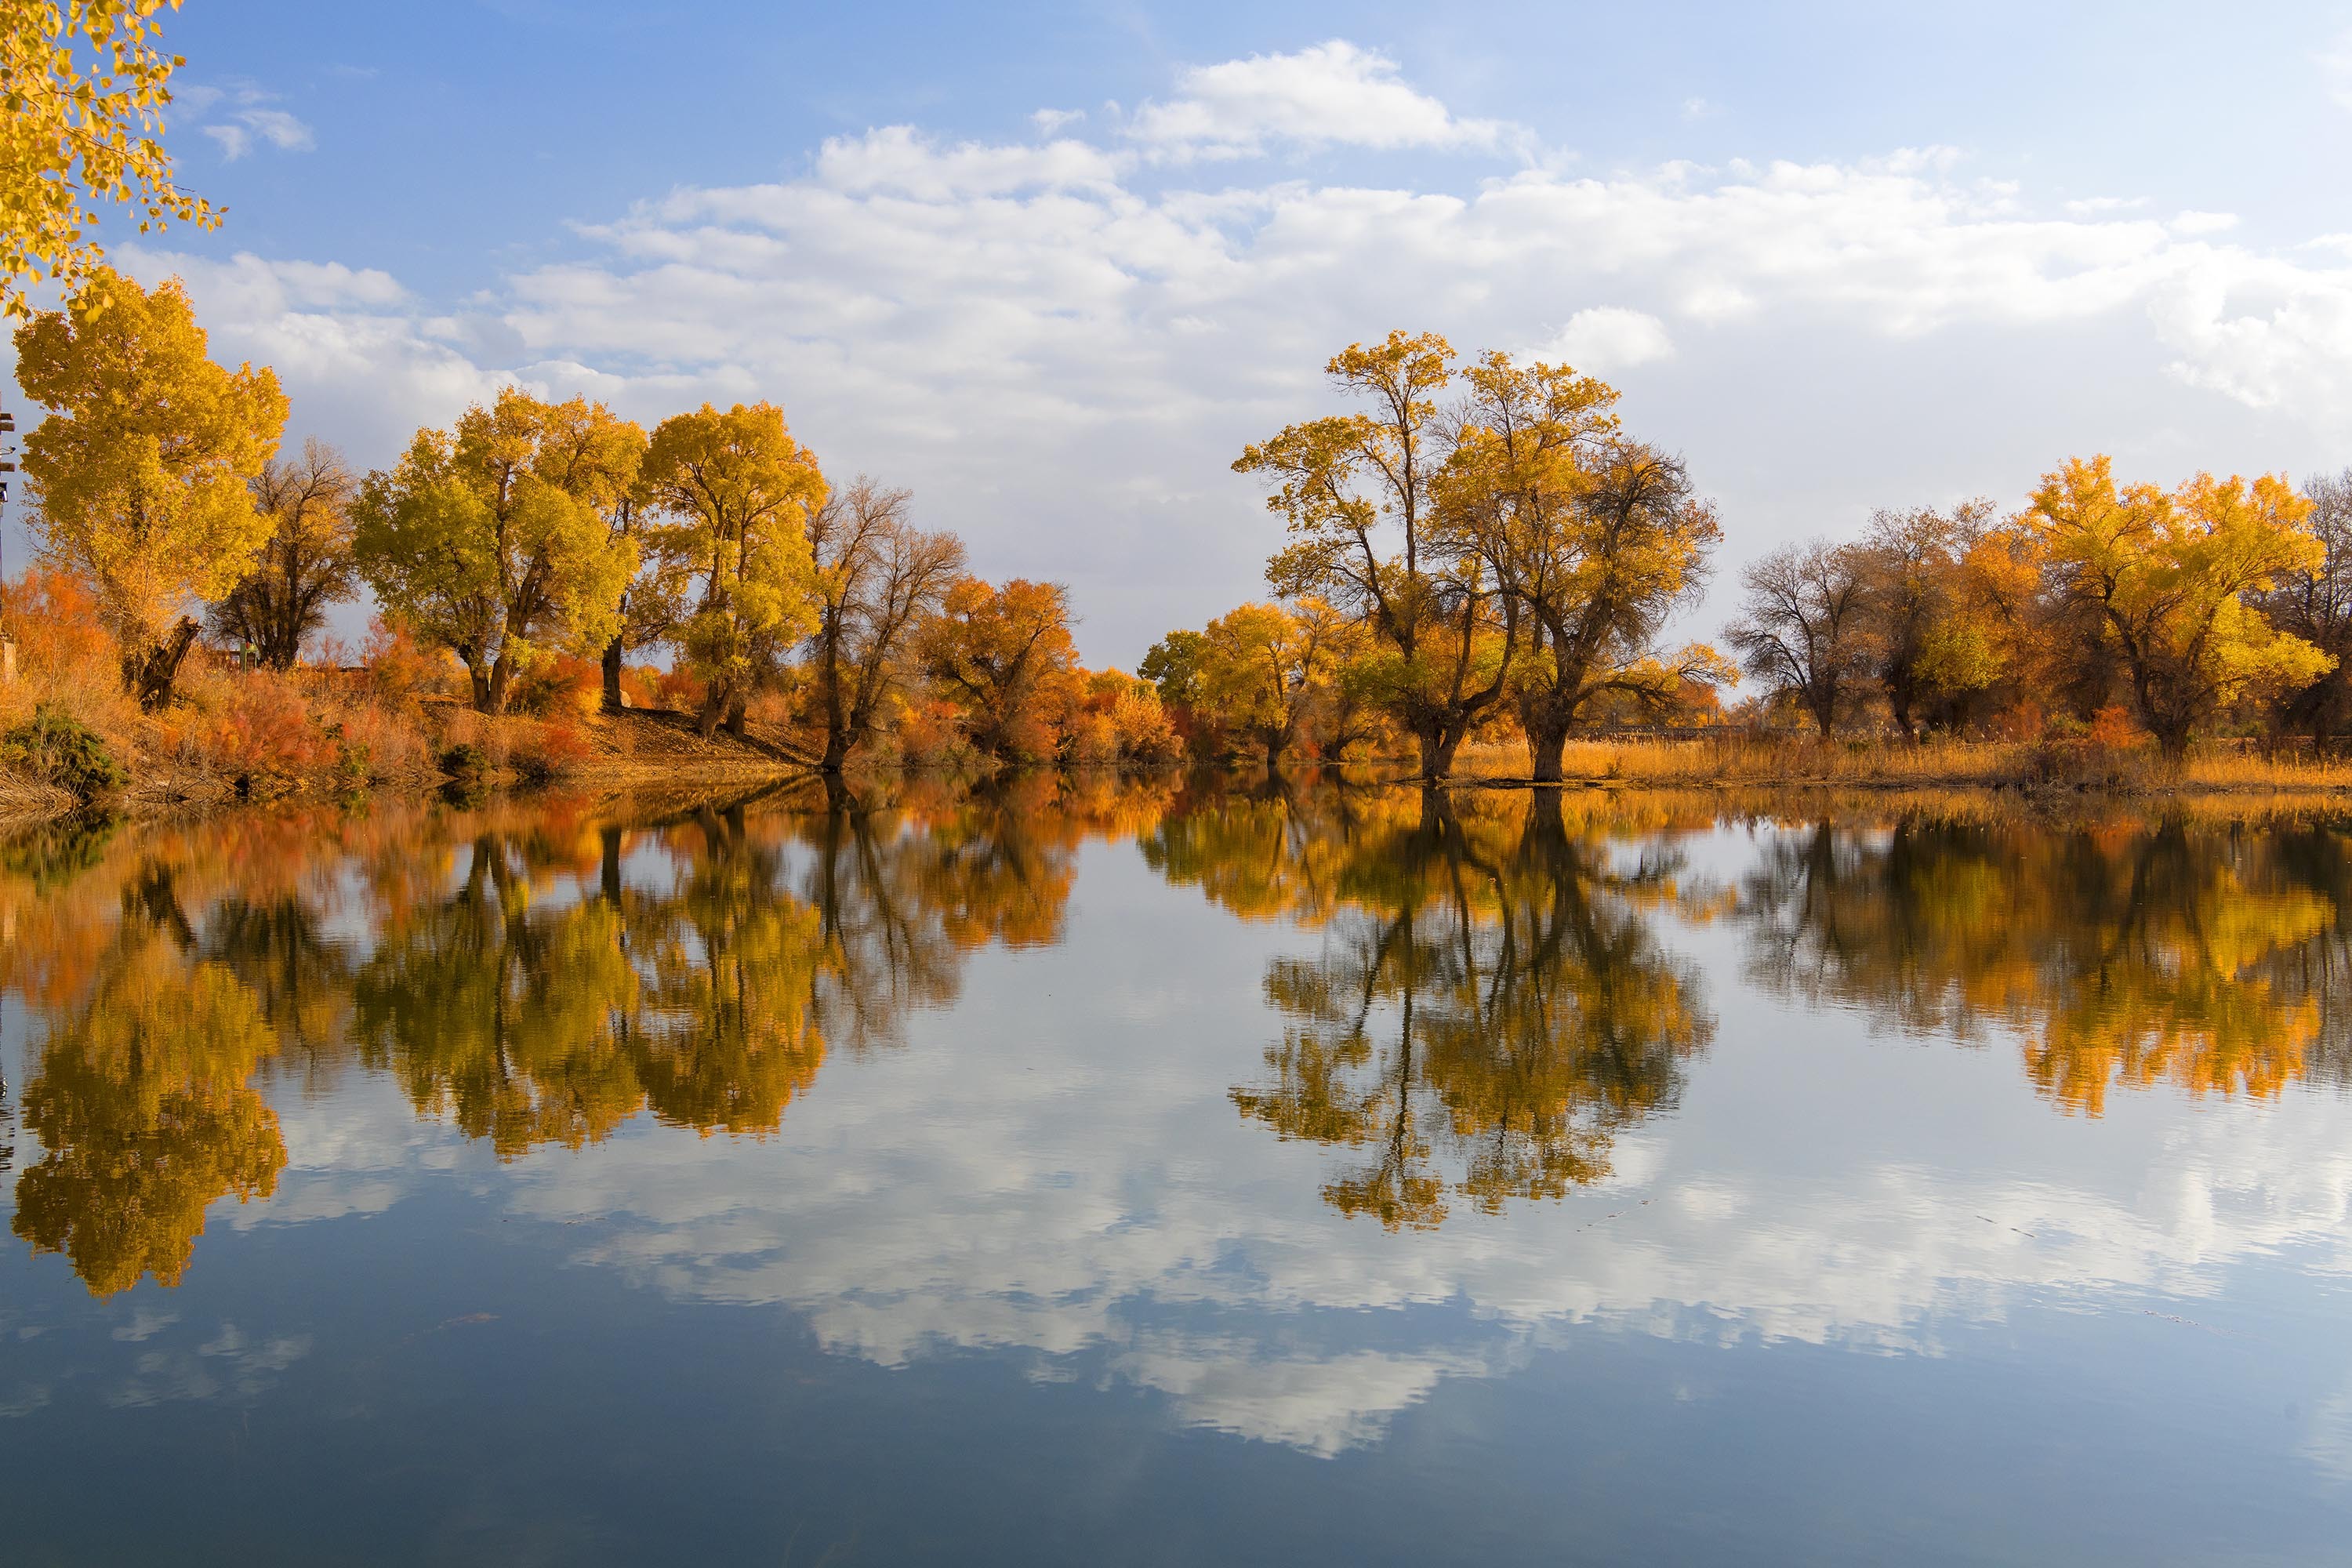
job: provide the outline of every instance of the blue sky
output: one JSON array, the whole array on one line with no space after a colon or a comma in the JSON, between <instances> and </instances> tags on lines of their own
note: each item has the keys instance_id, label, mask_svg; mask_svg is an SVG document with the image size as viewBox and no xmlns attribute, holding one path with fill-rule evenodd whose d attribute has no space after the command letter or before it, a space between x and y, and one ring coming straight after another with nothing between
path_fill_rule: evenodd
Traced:
<instances>
[{"instance_id":1,"label":"blue sky","mask_svg":"<svg viewBox=\"0 0 2352 1568\"><path fill-rule=\"evenodd\" d=\"M925 521L963 532L982 570L1070 581L1090 659L1130 663L1158 634L1257 595L1275 526L1226 465L1243 442L1327 405L1315 370L1333 349L1400 325L1572 360L1617 382L1633 430L1685 452L1727 526L1718 585L1690 629L1719 620L1736 566L1786 538L1856 529L1872 508L1989 495L2007 505L2070 451L2108 449L2135 475L2343 466L2352 451L2352 5L1962 7L1090 5L816 7L512 3L386 5L190 0L166 35L188 61L171 132L188 184L230 207L226 229L119 249L133 272L185 276L221 353L276 363L296 404L290 433L332 438L365 467L504 380L601 396L646 421L706 398L772 397L831 468L911 485Z\"/></svg>"}]
</instances>

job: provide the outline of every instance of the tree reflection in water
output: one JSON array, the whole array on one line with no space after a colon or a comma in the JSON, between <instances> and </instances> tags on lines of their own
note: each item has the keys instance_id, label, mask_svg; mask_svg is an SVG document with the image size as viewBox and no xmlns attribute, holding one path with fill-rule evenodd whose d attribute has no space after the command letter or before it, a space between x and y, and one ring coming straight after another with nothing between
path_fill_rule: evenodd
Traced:
<instances>
[{"instance_id":1,"label":"tree reflection in water","mask_svg":"<svg viewBox=\"0 0 2352 1568\"><path fill-rule=\"evenodd\" d=\"M558 798L474 808L276 816L22 837L0 851L0 984L33 1025L14 1110L15 1232L38 1250L61 1252L95 1294L183 1277L214 1203L270 1196L288 1158L270 1094L315 1092L353 1069L388 1074L415 1106L514 1161L544 1145L587 1146L639 1120L751 1139L773 1133L832 1056L895 1047L913 1011L952 1005L973 951L1061 942L1084 843L1132 840L1157 873L1241 918L1289 920L1318 936L1319 950L1273 961L1264 984L1282 1033L1231 1100L1248 1122L1345 1152L1324 1194L1335 1207L1402 1228L1562 1194L1608 1174L1621 1133L1674 1102L1714 1029L1697 973L1659 940L1658 910L1710 919L1726 900L1692 892L1677 845L1719 815L1704 797L1465 794L1027 775L973 789L918 781L874 798L814 787L750 799L600 806ZM2020 1033L2032 1085L2067 1110L2096 1113L2117 1085L2267 1095L2295 1080L2352 1079L2345 836L2330 824L2287 818L2258 830L2176 819L2070 833L1993 816L1912 813L1889 828L1801 827L1766 835L1736 893L1756 978L1811 1001L1857 1004L1900 1027L1970 1038L1992 1023Z\"/></svg>"},{"instance_id":2,"label":"tree reflection in water","mask_svg":"<svg viewBox=\"0 0 2352 1568\"><path fill-rule=\"evenodd\" d=\"M421 1114L444 1118L509 1161L547 1143L580 1148L642 1116L709 1133L764 1137L814 1081L828 1052L895 1045L908 1010L953 1001L965 955L980 946L1058 941L1081 842L1108 833L1131 837L1155 821L1171 788L1041 778L975 791L919 785L873 808L844 791L599 814L563 800L463 811L387 811L370 818L294 816L24 840L0 864L0 986L24 999L39 1030L22 1113L41 1156L18 1175L16 1232L40 1250L63 1251L94 1293L181 1279L213 1202L269 1196L287 1156L263 1079L315 1090L350 1065L392 1075Z\"/></svg>"},{"instance_id":3,"label":"tree reflection in water","mask_svg":"<svg viewBox=\"0 0 2352 1568\"><path fill-rule=\"evenodd\" d=\"M1975 1039L1995 1024L2017 1034L2032 1086L2065 1111L2100 1115L2111 1089L2171 1084L2189 1092L2273 1096L2293 1081L2347 1079L2347 863L2339 827L2294 819L2264 831L2171 817L2063 831L2032 823L1916 813L1882 830L1857 832L1823 822L1770 838L1740 891L1757 979L1812 1004L1852 1004L1904 1032Z\"/></svg>"},{"instance_id":4,"label":"tree reflection in water","mask_svg":"<svg viewBox=\"0 0 2352 1568\"><path fill-rule=\"evenodd\" d=\"M1458 1201L1492 1215L1509 1200L1556 1197L1608 1175L1614 1136L1676 1100L1686 1058L1706 1047L1714 1032L1695 968L1660 945L1644 907L1675 892L1676 858L1655 847L1626 866L1592 823L1570 824L1558 792L1454 801L1440 793L1389 792L1318 797L1312 814L1282 794L1167 824L1151 849L1160 868L1247 916L1286 913L1323 931L1319 954L1275 960L1265 979L1267 998L1286 1020L1281 1040L1265 1050L1265 1077L1231 1093L1242 1115L1292 1138L1349 1148L1360 1157L1322 1189L1331 1205L1393 1227L1437 1226Z\"/></svg>"}]
</instances>

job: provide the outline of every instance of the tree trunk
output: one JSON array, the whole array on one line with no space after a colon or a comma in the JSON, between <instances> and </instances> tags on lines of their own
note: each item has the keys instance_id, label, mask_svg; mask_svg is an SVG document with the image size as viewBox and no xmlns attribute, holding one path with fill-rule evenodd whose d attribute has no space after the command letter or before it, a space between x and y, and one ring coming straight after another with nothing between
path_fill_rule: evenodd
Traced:
<instances>
[{"instance_id":1,"label":"tree trunk","mask_svg":"<svg viewBox=\"0 0 2352 1568\"><path fill-rule=\"evenodd\" d=\"M1564 777L1563 750L1570 726L1569 716L1555 704L1536 699L1521 704L1521 715L1530 756L1532 780L1538 784L1559 784Z\"/></svg>"},{"instance_id":2,"label":"tree trunk","mask_svg":"<svg viewBox=\"0 0 2352 1568\"><path fill-rule=\"evenodd\" d=\"M837 779L844 771L848 746L848 736L845 727L829 727L824 750L820 761L820 771L830 779Z\"/></svg>"},{"instance_id":3,"label":"tree trunk","mask_svg":"<svg viewBox=\"0 0 2352 1568\"><path fill-rule=\"evenodd\" d=\"M1267 735L1265 742L1265 765L1270 775L1278 772L1285 747L1283 736L1276 733Z\"/></svg>"},{"instance_id":4,"label":"tree trunk","mask_svg":"<svg viewBox=\"0 0 2352 1568\"><path fill-rule=\"evenodd\" d=\"M126 656L122 665L126 689L134 696L142 710L152 710L169 705L179 668L200 631L197 622L184 616L169 635L142 656Z\"/></svg>"},{"instance_id":5,"label":"tree trunk","mask_svg":"<svg viewBox=\"0 0 2352 1568\"><path fill-rule=\"evenodd\" d=\"M1806 694L1806 707L1815 721L1822 741L1826 742L1833 736L1836 702L1836 694L1833 689L1824 694L1809 690Z\"/></svg>"},{"instance_id":6,"label":"tree trunk","mask_svg":"<svg viewBox=\"0 0 2352 1568\"><path fill-rule=\"evenodd\" d=\"M715 735L728 710L730 693L726 683L721 679L715 679L708 689L697 715L697 732L707 741Z\"/></svg>"},{"instance_id":7,"label":"tree trunk","mask_svg":"<svg viewBox=\"0 0 2352 1568\"><path fill-rule=\"evenodd\" d=\"M486 680L478 685L478 699L477 706L479 710L489 715L501 715L505 712L512 681L513 668L509 656L502 651L491 667Z\"/></svg>"},{"instance_id":8,"label":"tree trunk","mask_svg":"<svg viewBox=\"0 0 2352 1568\"><path fill-rule=\"evenodd\" d=\"M1443 782L1450 777L1458 750L1466 731L1466 723L1439 717L1422 721L1414 729L1422 780L1426 783Z\"/></svg>"},{"instance_id":9,"label":"tree trunk","mask_svg":"<svg viewBox=\"0 0 2352 1568\"><path fill-rule=\"evenodd\" d=\"M1417 753L1417 776L1425 783L1443 778L1444 770L1450 763L1450 754L1444 743L1443 723L1435 719L1415 720L1412 725Z\"/></svg>"},{"instance_id":10,"label":"tree trunk","mask_svg":"<svg viewBox=\"0 0 2352 1568\"><path fill-rule=\"evenodd\" d=\"M740 697L730 705L726 718L726 727L729 733L738 739L745 739L747 734L747 702Z\"/></svg>"},{"instance_id":11,"label":"tree trunk","mask_svg":"<svg viewBox=\"0 0 2352 1568\"><path fill-rule=\"evenodd\" d=\"M625 648L623 639L616 635L607 645L602 656L603 709L608 713L625 710L626 704L621 683Z\"/></svg>"}]
</instances>

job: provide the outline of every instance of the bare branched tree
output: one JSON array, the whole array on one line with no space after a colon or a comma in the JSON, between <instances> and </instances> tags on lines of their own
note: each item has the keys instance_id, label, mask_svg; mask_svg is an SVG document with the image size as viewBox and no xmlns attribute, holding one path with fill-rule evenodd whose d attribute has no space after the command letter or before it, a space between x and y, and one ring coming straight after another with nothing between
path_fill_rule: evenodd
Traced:
<instances>
[{"instance_id":1,"label":"bare branched tree","mask_svg":"<svg viewBox=\"0 0 2352 1568\"><path fill-rule=\"evenodd\" d=\"M311 437L297 459L271 459L250 483L257 507L274 520L275 531L249 573L210 612L215 636L254 646L263 665L284 671L296 666L305 642L325 626L330 606L354 595L357 581L352 551L353 523L349 509L358 483L335 448Z\"/></svg>"},{"instance_id":2,"label":"bare branched tree","mask_svg":"<svg viewBox=\"0 0 2352 1568\"><path fill-rule=\"evenodd\" d=\"M886 489L863 475L834 494L811 520L810 533L819 599L819 622L809 642L814 702L826 736L822 765L824 773L839 773L850 751L867 738L898 673L909 632L933 609L964 568L964 548L954 533L920 531L911 523L911 494L904 489Z\"/></svg>"},{"instance_id":3,"label":"bare branched tree","mask_svg":"<svg viewBox=\"0 0 2352 1568\"><path fill-rule=\"evenodd\" d=\"M1823 737L1832 734L1842 701L1867 668L1864 632L1865 559L1861 548L1818 540L1783 547L1754 563L1742 573L1744 594L1741 616L1725 633L1747 670L1776 692L1788 694L1811 716Z\"/></svg>"}]
</instances>

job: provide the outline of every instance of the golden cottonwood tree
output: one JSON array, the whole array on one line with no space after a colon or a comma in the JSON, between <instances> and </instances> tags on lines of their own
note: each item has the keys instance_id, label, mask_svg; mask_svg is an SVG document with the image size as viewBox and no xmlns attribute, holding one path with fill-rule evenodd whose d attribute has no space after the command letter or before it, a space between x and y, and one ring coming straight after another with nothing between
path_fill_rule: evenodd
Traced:
<instances>
[{"instance_id":1,"label":"golden cottonwood tree","mask_svg":"<svg viewBox=\"0 0 2352 1568\"><path fill-rule=\"evenodd\" d=\"M489 714L503 711L513 679L552 651L601 651L615 632L622 595L635 567L636 542L612 530L604 514L635 485L646 442L640 427L583 398L551 405L509 386L489 408L475 405L449 430L421 429L397 466L368 476L355 505L358 566L390 616L426 643L455 652L470 672L474 706Z\"/></svg>"},{"instance_id":2,"label":"golden cottonwood tree","mask_svg":"<svg viewBox=\"0 0 2352 1568\"><path fill-rule=\"evenodd\" d=\"M1981 602L1969 591L1968 561L1985 537L1991 503L1974 500L1946 511L1927 508L1875 512L1861 549L1865 658L1873 667L1896 727L1906 739L1916 739L1921 721L1951 721L1969 694L1990 684L2000 668L1990 630L1973 616Z\"/></svg>"},{"instance_id":3,"label":"golden cottonwood tree","mask_svg":"<svg viewBox=\"0 0 2352 1568\"><path fill-rule=\"evenodd\" d=\"M1663 704L1685 682L1727 679L1729 666L1711 649L1696 644L1661 658L1653 645L1666 616L1704 584L1708 555L1721 536L1714 508L1696 496L1682 460L1618 434L1613 388L1564 366L1517 363L1507 354L1492 352L1463 374L1468 388L1439 493L1443 503L1480 546L1505 593L1522 605L1530 643L1513 680L1537 780L1559 779L1566 734L1586 705L1604 693L1621 693L1645 706Z\"/></svg>"},{"instance_id":4,"label":"golden cottonwood tree","mask_svg":"<svg viewBox=\"0 0 2352 1568\"><path fill-rule=\"evenodd\" d=\"M99 201L137 206L141 233L177 221L216 227L220 214L204 201L180 192L163 144L160 110L170 102L169 78L184 60L160 48L157 14L180 0L0 0L0 316L21 318L31 313L23 293L26 280L47 280L76 291L99 270L102 250L88 232L100 219Z\"/></svg>"},{"instance_id":5,"label":"golden cottonwood tree","mask_svg":"<svg viewBox=\"0 0 2352 1568\"><path fill-rule=\"evenodd\" d=\"M1463 739L1506 693L1517 641L1516 603L1500 589L1459 513L1441 506L1433 488L1448 457L1445 421L1436 398L1453 383L1454 351L1442 336L1394 331L1372 348L1354 344L1327 363L1327 374L1338 391L1364 400L1371 410L1295 424L1236 458L1234 471L1266 476L1276 486L1266 507L1286 518L1291 542L1268 563L1268 581L1285 596L1317 595L1363 620L1384 646L1382 681L1390 707L1419 746L1421 775L1431 781L1447 776Z\"/></svg>"},{"instance_id":6,"label":"golden cottonwood tree","mask_svg":"<svg viewBox=\"0 0 2352 1568\"><path fill-rule=\"evenodd\" d=\"M1349 627L1320 601L1309 598L1295 612L1276 605L1244 605L1208 623L1202 634L1195 666L1200 708L1221 728L1261 751L1270 770L1279 766L1319 702L1325 700L1341 677L1345 658L1355 649Z\"/></svg>"},{"instance_id":7,"label":"golden cottonwood tree","mask_svg":"<svg viewBox=\"0 0 2352 1568\"><path fill-rule=\"evenodd\" d=\"M666 520L648 532L649 544L691 576L696 599L676 634L689 664L708 683L698 724L707 736L723 721L740 730L749 697L794 645L817 625L808 523L827 498L827 487L813 455L791 437L779 407L763 403L719 411L711 405L666 419L655 431L643 469L647 496Z\"/></svg>"},{"instance_id":8,"label":"golden cottonwood tree","mask_svg":"<svg viewBox=\"0 0 2352 1568\"><path fill-rule=\"evenodd\" d=\"M1013 579L1000 588L969 576L953 583L919 636L919 654L930 680L961 714L965 735L982 755L1003 762L1050 761L1059 742L1056 723L1070 694L1063 689L1076 666L1076 647L1069 632L1068 591L1061 584Z\"/></svg>"},{"instance_id":9,"label":"golden cottonwood tree","mask_svg":"<svg viewBox=\"0 0 2352 1568\"><path fill-rule=\"evenodd\" d=\"M2108 457L2074 460L2045 476L2019 524L2039 538L2058 599L2095 616L2099 633L2122 659L2138 718L2175 763L2184 756L2193 728L2242 691L2291 691L2333 667L2332 657L2269 622L2249 600L2287 579L2320 569L2326 547L2304 528L2313 504L2278 476L2221 479L2200 473L2169 494L2151 485L2117 486Z\"/></svg>"},{"instance_id":10,"label":"golden cottonwood tree","mask_svg":"<svg viewBox=\"0 0 2352 1568\"><path fill-rule=\"evenodd\" d=\"M49 562L89 581L119 647L125 687L149 708L169 701L178 669L199 628L192 612L231 588L248 570L274 527L248 488L278 448L289 405L271 370L243 364L233 372L213 362L184 288L173 279L150 291L111 269L99 268L64 310L40 313L16 330L17 376L28 397L51 413L26 438L25 460L38 536Z\"/></svg>"}]
</instances>

